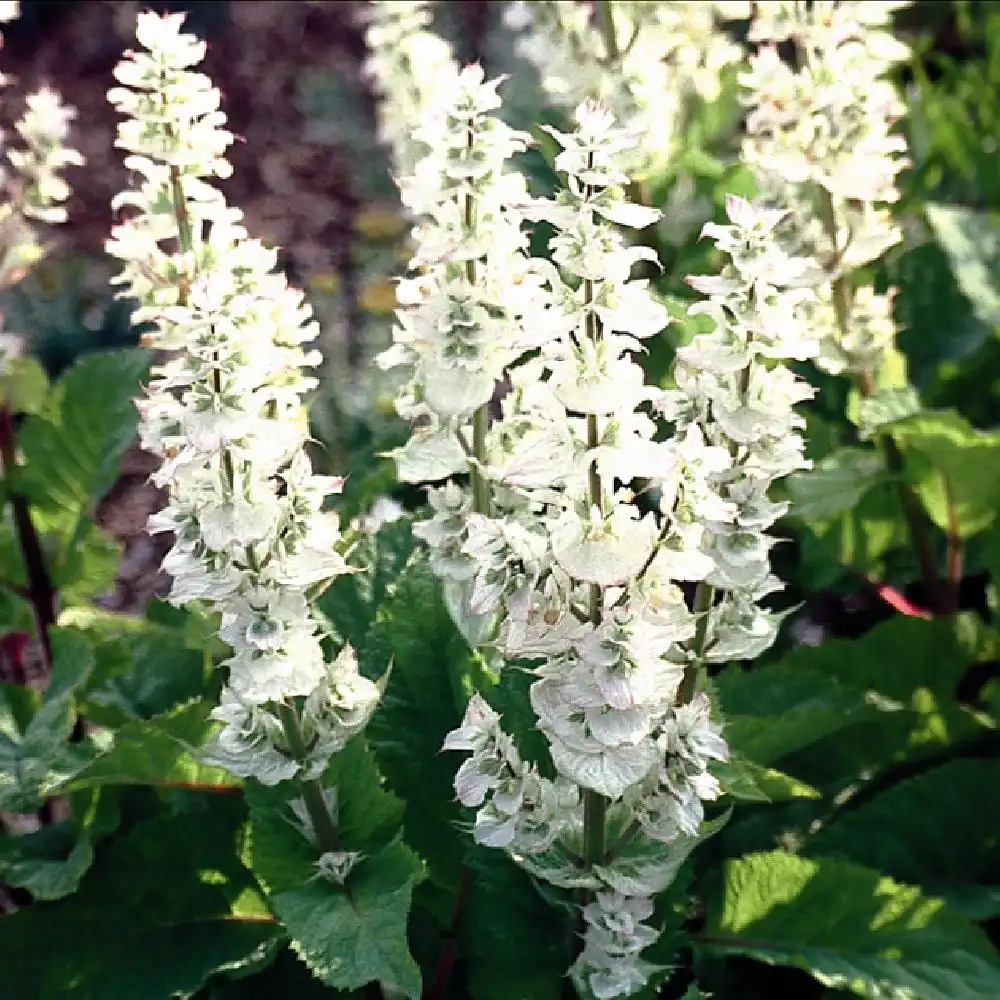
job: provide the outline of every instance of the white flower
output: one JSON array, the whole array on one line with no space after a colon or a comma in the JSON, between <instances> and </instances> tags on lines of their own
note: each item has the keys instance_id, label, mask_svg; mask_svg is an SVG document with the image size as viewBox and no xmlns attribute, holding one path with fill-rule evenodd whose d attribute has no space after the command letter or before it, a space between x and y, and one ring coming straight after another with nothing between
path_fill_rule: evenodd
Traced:
<instances>
[{"instance_id":1,"label":"white flower","mask_svg":"<svg viewBox=\"0 0 1000 1000\"><path fill-rule=\"evenodd\" d=\"M140 403L142 443L164 459L153 480L169 490L170 505L150 520L150 531L173 531L176 539L162 566L173 578L169 599L179 605L198 598L221 616L220 635L233 649L225 661L229 679L213 717L222 723L208 756L237 774L272 784L294 776L317 777L333 754L365 725L379 697L377 685L361 676L349 647L328 665L309 600L314 588L347 571L336 515L322 510L327 497L343 488L341 478L315 475L305 449L308 433L301 396L316 384L304 371L318 362L319 354L303 348L319 331L304 300L275 270L276 254L246 236L237 210L228 208L211 181L230 173L224 154L233 136L225 130L219 94L208 78L190 69L204 57L205 43L182 31L183 15L138 15L137 38L143 50L129 53L114 72L119 83L108 97L127 117L119 126L118 145L131 153L125 164L141 176L141 184L116 201L130 209L130 221L118 228L108 250L125 262L119 284L141 303L136 319L153 325L147 342L169 354L154 370L147 398ZM277 710L294 698L304 698L297 720L303 747L294 749ZM347 861L327 861L327 874L346 873Z\"/></svg>"}]
</instances>

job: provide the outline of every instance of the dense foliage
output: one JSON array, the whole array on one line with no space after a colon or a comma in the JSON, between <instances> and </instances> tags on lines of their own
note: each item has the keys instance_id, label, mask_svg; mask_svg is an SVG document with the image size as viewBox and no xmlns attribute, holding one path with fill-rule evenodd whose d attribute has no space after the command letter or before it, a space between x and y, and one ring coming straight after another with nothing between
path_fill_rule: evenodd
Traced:
<instances>
[{"instance_id":1,"label":"dense foliage","mask_svg":"<svg viewBox=\"0 0 1000 1000\"><path fill-rule=\"evenodd\" d=\"M83 354L54 374L37 360L49 327L23 307L73 183L86 184L86 166L69 146L73 113L49 90L28 98L0 176L0 463L0 906L0 976L26 1000L238 1000L284 996L513 1000L862 996L876 1000L991 1000L1000 995L1000 607L1000 258L990 112L1000 15L985 4L947 5L969 52L960 60L940 52L907 2L493 3L486 69L456 59L455 5L378 1L361 5L378 138L410 238L378 265L395 281L395 320L374 308L354 335L350 371L324 379L321 324L223 193L230 142L220 93L198 67L206 49L180 16L144 12L109 93L132 185L118 197L108 252L142 346ZM106 609L122 552L96 513L136 440L156 458L169 587L132 615Z\"/></svg>"}]
</instances>

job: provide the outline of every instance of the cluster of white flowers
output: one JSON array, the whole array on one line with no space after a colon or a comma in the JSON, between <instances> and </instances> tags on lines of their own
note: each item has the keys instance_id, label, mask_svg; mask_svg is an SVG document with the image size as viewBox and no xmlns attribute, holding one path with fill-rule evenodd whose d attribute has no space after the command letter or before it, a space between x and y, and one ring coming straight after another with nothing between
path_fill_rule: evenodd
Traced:
<instances>
[{"instance_id":1,"label":"cluster of white flowers","mask_svg":"<svg viewBox=\"0 0 1000 1000\"><path fill-rule=\"evenodd\" d=\"M424 120L427 110L442 93L446 93L453 87L459 68L446 41L426 28L433 19L426 0L371 0L364 9L367 22L365 38L369 53L364 64L364 72L371 81L378 99L377 110L378 137L391 151L393 167L398 177L409 175L424 155L424 145L412 134L413 122Z\"/></svg>"},{"instance_id":2,"label":"cluster of white flowers","mask_svg":"<svg viewBox=\"0 0 1000 1000\"><path fill-rule=\"evenodd\" d=\"M756 656L774 638L775 620L757 602L780 585L770 573L768 529L785 508L765 496L773 479L805 465L793 404L812 393L779 360L816 353L798 322L808 293L788 290L806 268L772 243L780 213L760 212L739 198L728 201L731 225L706 228L733 261L721 277L694 282L712 298L694 310L709 315L714 328L680 351L675 391L648 387L635 356L669 319L635 268L657 262L651 248L626 243L616 226L652 226L661 213L626 200L620 158L637 141L604 106L587 101L576 110L576 132L549 130L561 149L554 164L568 179L556 199L530 199L502 162L525 142L486 113L499 107L495 86L476 67L462 73L463 89L446 110L452 137L433 148L401 186L408 205L423 217L414 264L425 272L403 284L395 344L383 362L408 366L413 376L399 410L416 423L411 441L396 453L401 479L444 483L428 491L433 517L418 527L465 634L532 672L531 703L556 771L551 779L523 759L497 716L478 695L445 747L472 753L455 778L458 799L476 810L476 841L504 849L542 879L597 893L584 912L586 943L572 973L597 997L625 996L646 981L652 969L639 955L657 934L646 923L652 896L670 883L679 853L696 844L707 801L720 794L708 763L729 756L705 695L681 687L702 660ZM604 848L611 815L663 860L652 862L643 877L623 880ZM527 257L521 221L549 223L551 260ZM490 426L470 442L467 422L489 402L499 382L505 388ZM690 610L677 581L696 582L719 602ZM452 478L465 471L478 472L487 503ZM675 431L664 440L664 419Z\"/></svg>"},{"instance_id":3,"label":"cluster of white flowers","mask_svg":"<svg viewBox=\"0 0 1000 1000\"><path fill-rule=\"evenodd\" d=\"M426 114L413 135L429 150L400 185L404 205L422 221L414 231L415 251L410 267L419 273L398 283L397 298L402 305L392 347L377 359L382 368L405 367L411 376L396 398L396 410L415 427L409 442L395 453L399 479L409 482L435 481L469 470L477 487L469 505L484 513L488 505L483 476L484 440L488 406L507 367L541 340L545 334L524 324L540 294L540 282L528 271L527 238L510 206L526 200L524 177L504 167L509 157L527 147L528 137L507 127L494 113L500 106L496 81L486 81L481 67L468 66L458 74L451 89ZM447 594L455 611L467 606L469 578L447 574L452 583ZM474 631L476 616L455 619ZM458 531L464 535L464 517Z\"/></svg>"},{"instance_id":4,"label":"cluster of white flowers","mask_svg":"<svg viewBox=\"0 0 1000 1000\"><path fill-rule=\"evenodd\" d=\"M34 223L53 224L67 221L66 204L71 189L62 174L66 167L82 165L83 159L79 153L66 145L75 111L62 103L58 94L46 86L26 96L24 112L14 125L20 145L9 146L0 138L6 159L13 169L9 171L0 165L0 256L0 287L16 282L45 252ZM0 4L0 23L12 20L18 16L18 3ZM0 88L8 84L10 79L0 73Z\"/></svg>"},{"instance_id":5,"label":"cluster of white flowers","mask_svg":"<svg viewBox=\"0 0 1000 1000\"><path fill-rule=\"evenodd\" d=\"M907 165L905 140L892 130L905 108L886 73L908 57L908 48L885 30L893 11L909 5L910 0L817 0L784 0L757 5L749 39L762 44L741 80L746 88L745 101L750 107L744 152L768 198L791 211L779 234L791 252L816 258L821 279L810 323L822 336L818 364L831 373L871 374L893 343L895 331L889 294L877 294L871 287L851 288L849 275L877 258L902 238L886 207L898 199L897 174ZM778 43L794 43L797 64L794 68L779 56Z\"/></svg>"},{"instance_id":6,"label":"cluster of white flowers","mask_svg":"<svg viewBox=\"0 0 1000 1000\"><path fill-rule=\"evenodd\" d=\"M622 162L633 176L640 177L669 163L679 152L693 101L713 102L719 95L721 71L742 59L743 50L721 31L722 21L749 17L749 2L617 2L604 5L556 0L518 0L505 7L505 21L515 32L518 52L538 69L545 92L554 103L570 111L586 98L599 99L625 127L643 136L643 143L625 152Z\"/></svg>"},{"instance_id":7,"label":"cluster of white flowers","mask_svg":"<svg viewBox=\"0 0 1000 1000\"><path fill-rule=\"evenodd\" d=\"M207 77L190 69L203 59L205 44L182 32L183 15L138 14L137 38L144 51L129 53L114 71L120 86L109 91L109 100L127 117L119 126L117 144L128 152L125 163L140 182L115 200L131 216L114 230L107 250L126 263L118 282L140 303L135 318L154 327L147 343L169 354L156 369L145 400L140 401L142 445L165 460L152 479L169 490L169 505L151 520L151 531L173 531L176 539L163 565L173 579L169 600L181 605L197 599L221 614L221 638L231 645L227 686L213 716L224 723L212 758L235 773L272 783L300 774L311 778L365 724L379 698L377 686L361 675L349 648L328 665L309 600L332 579L349 570L340 552L337 515L323 510L326 497L341 490L341 479L314 474L304 448L308 433L301 395L316 382L302 372L320 359L302 347L317 335L309 307L275 270L276 254L246 235L239 210L229 207L211 180L231 173L224 154L231 141L217 91ZM292 699L300 699L294 734L286 727Z\"/></svg>"}]
</instances>

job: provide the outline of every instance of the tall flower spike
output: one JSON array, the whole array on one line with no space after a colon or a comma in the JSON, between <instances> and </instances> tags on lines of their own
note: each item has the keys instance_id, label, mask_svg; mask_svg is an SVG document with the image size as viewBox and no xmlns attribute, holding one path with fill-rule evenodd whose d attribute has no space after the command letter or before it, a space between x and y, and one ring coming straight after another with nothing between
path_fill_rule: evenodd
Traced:
<instances>
[{"instance_id":1,"label":"tall flower spike","mask_svg":"<svg viewBox=\"0 0 1000 1000\"><path fill-rule=\"evenodd\" d=\"M147 343L167 353L140 404L142 445L164 459L153 480L169 490L169 505L151 519L150 531L173 531L175 540L163 564L173 579L169 600L180 605L198 599L221 614L220 637L232 647L226 686L213 716L223 723L212 759L235 773L270 784L293 776L316 777L334 752L365 724L378 698L377 686L360 675L350 649L327 665L309 600L348 568L339 551L337 515L323 511L326 498L340 491L342 479L314 474L305 450L308 431L301 396L316 384L304 371L318 362L318 353L303 349L318 333L309 308L275 269L277 255L246 235L239 210L229 207L212 181L231 172L224 153L231 141L217 91L206 76L193 70L205 53L205 44L182 31L183 15L138 14L137 37L143 50L128 54L114 72L121 85L109 91L109 99L127 118L119 125L117 145L128 152L124 164L140 178L139 186L118 196L114 205L131 213L114 231L107 249L125 263L118 283L141 303L135 318L154 327ZM289 699L304 698L296 716Z\"/></svg>"},{"instance_id":2,"label":"tall flower spike","mask_svg":"<svg viewBox=\"0 0 1000 1000\"><path fill-rule=\"evenodd\" d=\"M908 49L885 30L892 12L908 5L908 0L824 0L814 3L788 0L758 5L749 38L762 44L742 80L749 112L744 153L768 199L791 210L778 233L791 253L810 256L818 262L817 298L812 308L811 326L822 333L818 365L831 373L847 372L869 378L893 346L895 331L889 294L878 294L869 285L853 289L849 275L878 258L902 237L886 207L898 199L896 176L907 165L905 140L892 127L906 109L885 73L908 56ZM777 45L791 39L798 55L796 70L780 58Z\"/></svg>"},{"instance_id":3,"label":"tall flower spike","mask_svg":"<svg viewBox=\"0 0 1000 1000\"><path fill-rule=\"evenodd\" d=\"M674 580L707 578L716 563L690 528L694 517L733 517L736 508L720 496L713 474L733 467L729 450L687 438L662 441L649 411L662 392L647 386L634 354L667 324L667 310L652 297L648 279L631 277L636 264L656 261L648 247L627 245L615 225L645 227L657 221L660 212L627 202L619 159L635 141L602 106L588 102L577 108L575 132L550 131L561 149L554 164L567 176L567 188L554 200L524 198L515 207L525 219L550 223L552 260L532 259L523 270L533 296L523 324L534 332L534 347L508 359L503 373L510 389L486 437L483 473L490 490L489 511L475 511L465 491L452 481L430 492L433 516L422 528L436 572L467 597L467 614L495 620L492 645L505 659L531 665L530 701L558 774L552 781L525 766L496 714L478 696L470 704L464 725L448 737L445 748L470 752L455 781L458 799L477 811L473 834L479 842L504 849L538 879L594 893L584 912L585 946L572 971L585 995L624 996L641 987L655 968L640 957L657 932L646 923L654 895L669 885L677 866L702 835L703 802L720 794L708 762L728 756L704 696L676 704L697 623ZM656 859L641 879L625 879L606 853L606 832L631 829L636 845ZM661 503L639 506L631 486L650 482Z\"/></svg>"},{"instance_id":4,"label":"tall flower spike","mask_svg":"<svg viewBox=\"0 0 1000 1000\"><path fill-rule=\"evenodd\" d=\"M0 166L0 229L3 239L0 249L0 289L20 280L24 273L43 256L46 250L36 224L56 224L67 220L65 204L70 194L70 187L62 175L66 167L83 165L80 153L66 145L75 111L62 103L58 94L45 86L26 97L25 110L14 126L17 137L17 145L8 145L0 135L6 159L12 170ZM19 11L18 3L0 4L0 23L15 19ZM0 88L10 81L0 72Z\"/></svg>"}]
</instances>

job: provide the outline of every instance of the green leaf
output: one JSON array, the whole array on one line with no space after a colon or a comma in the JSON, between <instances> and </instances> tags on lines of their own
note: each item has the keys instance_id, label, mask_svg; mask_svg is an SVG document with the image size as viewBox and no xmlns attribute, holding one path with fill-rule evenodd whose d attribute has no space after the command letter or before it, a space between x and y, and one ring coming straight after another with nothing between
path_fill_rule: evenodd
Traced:
<instances>
[{"instance_id":1,"label":"green leaf","mask_svg":"<svg viewBox=\"0 0 1000 1000\"><path fill-rule=\"evenodd\" d=\"M289 802L297 794L292 782L268 789L251 782L245 794L252 813L252 868L267 890L271 906L287 927L294 949L319 979L331 986L351 990L376 979L416 999L420 994L420 973L408 950L406 932L413 888L424 875L420 861L394 834L400 823L403 805L381 786L379 774L362 740L355 740L333 760L325 780L337 790L337 827L340 849L360 851L364 855L341 887L319 877L316 865L321 852L293 824Z\"/></svg>"},{"instance_id":2,"label":"green leaf","mask_svg":"<svg viewBox=\"0 0 1000 1000\"><path fill-rule=\"evenodd\" d=\"M885 474L884 461L879 453L871 449L845 448L838 449L817 463L812 470L791 474L786 480L794 515L804 518L820 518L829 517L854 507L873 486L884 480Z\"/></svg>"},{"instance_id":3,"label":"green leaf","mask_svg":"<svg viewBox=\"0 0 1000 1000\"><path fill-rule=\"evenodd\" d=\"M240 800L215 797L202 808L176 816L155 815L97 851L97 859L75 895L55 903L36 903L4 918L0 944L0 963L22 997L86 1000L171 1000L192 995L215 973L255 963L281 942L280 926L269 915L251 876L241 865L236 851L245 814Z\"/></svg>"},{"instance_id":4,"label":"green leaf","mask_svg":"<svg viewBox=\"0 0 1000 1000\"><path fill-rule=\"evenodd\" d=\"M866 720L878 718L878 712L858 686L841 683L807 662L788 663L783 662L749 671L731 665L715 680L726 722L726 738L734 752L760 766L768 766L833 734L837 734Z\"/></svg>"},{"instance_id":5,"label":"green leaf","mask_svg":"<svg viewBox=\"0 0 1000 1000\"><path fill-rule=\"evenodd\" d=\"M25 714L26 702L16 696L0 712L0 808L14 812L33 812L68 777L85 764L89 756L85 745L67 746L75 720L74 693L86 681L94 665L92 652L84 637L69 630L53 628L50 633L53 655L51 679L39 706L29 721Z\"/></svg>"},{"instance_id":6,"label":"green leaf","mask_svg":"<svg viewBox=\"0 0 1000 1000\"><path fill-rule=\"evenodd\" d=\"M470 851L467 898L461 923L463 947L468 966L469 989L473 1000L557 1000L564 995L564 978L572 959L569 915L544 901L529 878L503 852L482 848Z\"/></svg>"},{"instance_id":7,"label":"green leaf","mask_svg":"<svg viewBox=\"0 0 1000 1000\"><path fill-rule=\"evenodd\" d=\"M376 979L415 1000L421 995L420 970L410 956L406 942L406 929L413 887L421 876L422 867L416 856L397 840L355 866L343 888L320 880L271 896L272 907L292 934L292 946L319 979L331 986L352 990Z\"/></svg>"},{"instance_id":8,"label":"green leaf","mask_svg":"<svg viewBox=\"0 0 1000 1000\"><path fill-rule=\"evenodd\" d=\"M446 734L461 723L464 695L461 689L462 676L470 669L470 654L442 601L440 585L421 556L410 563L398 582L392 597L378 612L378 622L365 642L360 659L370 675L382 671L391 658L392 671L381 705L368 727L368 736L389 786L406 801L405 831L407 843L428 862L430 880L453 896L458 890L466 841L457 826L462 814L454 799L453 777L463 758L461 754L440 752ZM449 916L454 899L443 901L442 912Z\"/></svg>"},{"instance_id":9,"label":"green leaf","mask_svg":"<svg viewBox=\"0 0 1000 1000\"><path fill-rule=\"evenodd\" d=\"M957 1000L991 1000L1000 994L1000 961L988 938L973 924L948 910L943 902L864 867L830 859L810 860L782 852L752 855L725 863L721 892L710 902L707 929L695 938L698 947L714 953L744 955L765 963L802 968L825 985L846 989L871 1000Z\"/></svg>"},{"instance_id":10,"label":"green leaf","mask_svg":"<svg viewBox=\"0 0 1000 1000\"><path fill-rule=\"evenodd\" d=\"M205 789L215 791L238 787L240 781L224 769L203 765L198 759L197 750L206 740L214 725L208 717L213 705L203 701L196 701L150 720L132 720L123 724L115 733L112 745L66 781L61 790L73 791L110 785L144 784Z\"/></svg>"},{"instance_id":11,"label":"green leaf","mask_svg":"<svg viewBox=\"0 0 1000 1000\"><path fill-rule=\"evenodd\" d=\"M968 538L988 527L995 520L1000 503L1000 431L989 433L976 430L956 411L927 411L891 425L890 432L907 459L907 474L930 517L942 531L950 532L952 517L960 537Z\"/></svg>"},{"instance_id":12,"label":"green leaf","mask_svg":"<svg viewBox=\"0 0 1000 1000\"><path fill-rule=\"evenodd\" d=\"M394 594L413 553L414 546L411 523L408 519L401 518L382 527L375 536L362 535L353 551L352 566L360 567L360 571L339 577L319 600L320 608L343 639L357 648L362 647L379 610Z\"/></svg>"},{"instance_id":13,"label":"green leaf","mask_svg":"<svg viewBox=\"0 0 1000 1000\"><path fill-rule=\"evenodd\" d=\"M829 640L818 646L796 648L774 668L766 667L747 676L741 695L746 701L754 698L754 673L766 678L772 669L780 669L790 686L800 672L820 677L834 691L854 690L870 709L853 716L842 730L824 733L822 742L813 741L811 749L782 758L782 768L814 784L877 772L894 763L919 759L939 752L942 747L985 733L981 719L957 702L955 692L969 665L969 655L954 633L955 624L944 619L931 621L899 615L877 626L858 640ZM772 762L753 754L735 741L733 746L756 761ZM760 731L759 739L770 741L767 731ZM782 718L773 718L774 727L781 728Z\"/></svg>"},{"instance_id":14,"label":"green leaf","mask_svg":"<svg viewBox=\"0 0 1000 1000\"><path fill-rule=\"evenodd\" d=\"M69 515L72 522L82 517L90 503L108 491L114 481L119 457L133 440L138 416L132 400L137 394L140 380L148 366L149 354L141 349L89 355L76 362L62 377L50 394L43 410L25 422L18 435L18 443L26 462L18 471L17 484L33 503L44 510Z\"/></svg>"},{"instance_id":15,"label":"green leaf","mask_svg":"<svg viewBox=\"0 0 1000 1000\"><path fill-rule=\"evenodd\" d=\"M81 520L78 526L72 544L62 552L56 552L51 564L51 580L54 587L59 591L61 603L67 606L90 603L94 597L112 592L121 560L122 548L118 541L91 520ZM39 528L45 530L45 518L38 518Z\"/></svg>"},{"instance_id":16,"label":"green leaf","mask_svg":"<svg viewBox=\"0 0 1000 1000\"><path fill-rule=\"evenodd\" d=\"M1000 216L962 206L928 203L925 207L927 218L939 242L949 259L953 273L963 293L969 300L977 317L990 326L1000 326Z\"/></svg>"},{"instance_id":17,"label":"green leaf","mask_svg":"<svg viewBox=\"0 0 1000 1000\"><path fill-rule=\"evenodd\" d=\"M37 413L42 409L49 389L48 378L43 367L36 359L29 357L16 357L7 359L0 374L0 404L12 414Z\"/></svg>"},{"instance_id":18,"label":"green leaf","mask_svg":"<svg viewBox=\"0 0 1000 1000\"><path fill-rule=\"evenodd\" d=\"M822 795L816 788L791 776L748 760L739 755L733 754L728 762L715 764L711 770L719 780L724 792L739 802L771 802L799 798L817 799Z\"/></svg>"},{"instance_id":19,"label":"green leaf","mask_svg":"<svg viewBox=\"0 0 1000 1000\"><path fill-rule=\"evenodd\" d=\"M68 608L60 614L60 623L74 626L90 639L96 651L99 666L85 694L84 712L89 718L102 725L115 727L135 718L149 719L162 714L203 694L215 695L211 688L206 692L204 652L189 643L183 626L189 619L185 616L180 627L159 626L148 620L109 613L93 607Z\"/></svg>"},{"instance_id":20,"label":"green leaf","mask_svg":"<svg viewBox=\"0 0 1000 1000\"><path fill-rule=\"evenodd\" d=\"M45 826L32 833L0 838L0 875L7 884L21 887L29 891L36 900L52 900L62 898L76 891L82 878L93 861L95 840L113 831L120 819L117 803L99 792L75 797L72 803L73 819Z\"/></svg>"},{"instance_id":21,"label":"green leaf","mask_svg":"<svg viewBox=\"0 0 1000 1000\"><path fill-rule=\"evenodd\" d=\"M910 386L891 388L878 388L869 395L861 395L859 391L852 399L855 404L855 410L851 418L858 428L859 437L863 440L870 440L884 427L917 413L920 409L920 399L915 390Z\"/></svg>"},{"instance_id":22,"label":"green leaf","mask_svg":"<svg viewBox=\"0 0 1000 1000\"><path fill-rule=\"evenodd\" d=\"M1000 762L993 760L959 759L897 784L853 808L845 809L806 844L810 856L844 857L946 897L951 886L958 888L970 883L1000 883L1000 797L982 792L1000 787Z\"/></svg>"},{"instance_id":23,"label":"green leaf","mask_svg":"<svg viewBox=\"0 0 1000 1000\"><path fill-rule=\"evenodd\" d=\"M896 486L887 482L874 484L852 508L834 516L807 519L808 530L803 539L801 578L810 591L834 582L843 574L843 566L864 574L881 574L886 556L894 550L908 546L910 541Z\"/></svg>"}]
</instances>

